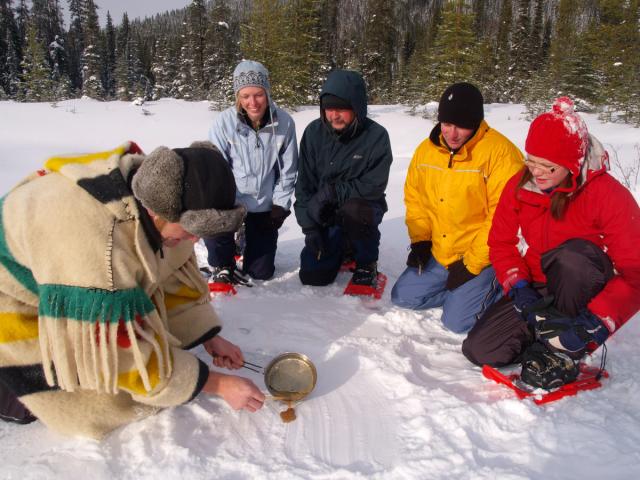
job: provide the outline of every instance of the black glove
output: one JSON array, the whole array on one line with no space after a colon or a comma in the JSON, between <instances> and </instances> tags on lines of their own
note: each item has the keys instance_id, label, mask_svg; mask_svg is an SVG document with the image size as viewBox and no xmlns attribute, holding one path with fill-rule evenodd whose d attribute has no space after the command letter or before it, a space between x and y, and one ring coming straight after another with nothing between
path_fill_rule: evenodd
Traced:
<instances>
[{"instance_id":1,"label":"black glove","mask_svg":"<svg viewBox=\"0 0 640 480\"><path fill-rule=\"evenodd\" d=\"M432 241L419 241L411 244L411 250L408 256L406 264L410 267L416 268L420 271L425 267L431 257Z\"/></svg>"},{"instance_id":2,"label":"black glove","mask_svg":"<svg viewBox=\"0 0 640 480\"><path fill-rule=\"evenodd\" d=\"M453 290L461 286L465 283L471 280L478 275L469 272L464 264L462 259L454 262L448 266L449 275L448 275L445 287L448 290Z\"/></svg>"},{"instance_id":3,"label":"black glove","mask_svg":"<svg viewBox=\"0 0 640 480\"><path fill-rule=\"evenodd\" d=\"M335 223L336 210L338 206L335 188L333 184L324 184L310 199L307 207L309 217L316 223L322 227L326 227Z\"/></svg>"},{"instance_id":4,"label":"black glove","mask_svg":"<svg viewBox=\"0 0 640 480\"><path fill-rule=\"evenodd\" d=\"M540 294L530 286L528 282L524 280L519 280L510 290L509 295L512 299L513 304L515 309L523 320L527 322L530 326L534 327L536 322L536 311L542 307L547 307L547 304L541 304L540 301L542 298Z\"/></svg>"},{"instance_id":5,"label":"black glove","mask_svg":"<svg viewBox=\"0 0 640 480\"><path fill-rule=\"evenodd\" d=\"M605 342L609 335L609 331L597 316L586 308L575 317L567 317L567 316L551 318L536 322L536 337L552 351L563 353L574 359L579 359L583 357L587 351L588 343L595 342L598 346Z\"/></svg>"},{"instance_id":6,"label":"black glove","mask_svg":"<svg viewBox=\"0 0 640 480\"><path fill-rule=\"evenodd\" d=\"M271 209L270 216L271 223L274 229L280 229L285 220L290 214L290 210L286 210L282 207L278 205L273 205Z\"/></svg>"},{"instance_id":7,"label":"black glove","mask_svg":"<svg viewBox=\"0 0 640 480\"><path fill-rule=\"evenodd\" d=\"M323 234L321 230L316 228L306 228L302 230L305 235L305 246L310 249L316 258L319 259L324 251L324 241Z\"/></svg>"}]
</instances>

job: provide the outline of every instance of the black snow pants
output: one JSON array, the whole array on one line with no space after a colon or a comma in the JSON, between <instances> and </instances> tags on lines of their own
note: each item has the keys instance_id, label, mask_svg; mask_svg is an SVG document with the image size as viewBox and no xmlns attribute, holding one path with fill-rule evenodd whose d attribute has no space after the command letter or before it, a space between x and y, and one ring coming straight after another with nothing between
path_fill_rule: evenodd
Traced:
<instances>
[{"instance_id":1,"label":"black snow pants","mask_svg":"<svg viewBox=\"0 0 640 480\"><path fill-rule=\"evenodd\" d=\"M541 267L547 279L546 285L534 284L533 287L542 295L553 295L555 308L569 317L575 316L588 305L589 301L603 289L606 284L614 275L613 266L608 256L594 243L581 239L571 239L544 254L541 259ZM462 346L462 352L471 362L477 365L487 364L496 367L503 366L519 362L522 354L535 340L533 332L515 309L510 298L506 296L490 307L469 332Z\"/></svg>"}]
</instances>

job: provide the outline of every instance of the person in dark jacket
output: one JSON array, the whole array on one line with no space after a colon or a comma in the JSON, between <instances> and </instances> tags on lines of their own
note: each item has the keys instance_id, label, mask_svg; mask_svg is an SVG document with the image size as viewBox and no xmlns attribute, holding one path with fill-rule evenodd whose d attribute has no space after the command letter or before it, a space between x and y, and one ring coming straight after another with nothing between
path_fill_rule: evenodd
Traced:
<instances>
[{"instance_id":1,"label":"person in dark jacket","mask_svg":"<svg viewBox=\"0 0 640 480\"><path fill-rule=\"evenodd\" d=\"M379 124L367 117L367 97L365 84L361 75L355 71L335 70L327 78L320 93L320 117L309 124L304 132L300 146L299 169L295 192L296 201L294 207L297 220L305 235L305 246L301 253L301 266L299 274L302 283L308 285L327 285L334 281L345 257L345 245L349 245L356 265L352 282L358 285L375 286L380 235L378 227L387 208L384 192L387 184L392 158L390 142L387 131Z\"/></svg>"},{"instance_id":2,"label":"person in dark jacket","mask_svg":"<svg viewBox=\"0 0 640 480\"><path fill-rule=\"evenodd\" d=\"M511 178L504 189L495 213L488 240L491 260L506 296L487 310L470 332L463 345L463 354L476 365L488 364L497 367L518 362L523 364L522 379L537 387L557 386L574 379L577 374L576 361L602 344L640 310L640 210L631 193L608 173L608 155L598 140L590 134L568 97L556 99L552 111L539 115L531 124L525 146L527 154L526 167Z\"/></svg>"}]
</instances>

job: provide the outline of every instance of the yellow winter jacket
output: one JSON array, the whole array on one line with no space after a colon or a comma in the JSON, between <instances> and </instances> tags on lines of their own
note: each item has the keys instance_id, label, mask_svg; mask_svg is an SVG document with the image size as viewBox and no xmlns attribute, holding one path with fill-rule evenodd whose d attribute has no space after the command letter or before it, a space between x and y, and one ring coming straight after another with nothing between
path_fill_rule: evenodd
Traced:
<instances>
[{"instance_id":1,"label":"yellow winter jacket","mask_svg":"<svg viewBox=\"0 0 640 480\"><path fill-rule=\"evenodd\" d=\"M446 266L462 258L466 267L471 273L478 274L490 264L487 240L494 212L505 183L524 166L522 152L504 136L483 121L474 136L454 154L449 150L442 137L439 123L433 130L430 136L419 145L415 152L408 170L405 187L406 222L411 243L432 240L432 254L439 263Z\"/></svg>"}]
</instances>

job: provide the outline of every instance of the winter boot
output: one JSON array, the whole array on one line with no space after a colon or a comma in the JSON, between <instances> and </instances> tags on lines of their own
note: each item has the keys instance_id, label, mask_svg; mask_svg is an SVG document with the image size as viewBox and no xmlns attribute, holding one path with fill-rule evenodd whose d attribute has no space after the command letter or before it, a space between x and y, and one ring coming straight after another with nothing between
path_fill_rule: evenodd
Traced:
<instances>
[{"instance_id":1,"label":"winter boot","mask_svg":"<svg viewBox=\"0 0 640 480\"><path fill-rule=\"evenodd\" d=\"M375 287L377 279L378 272L377 271L377 262L373 262L366 265L358 265L357 264L350 283L354 285L366 286Z\"/></svg>"},{"instance_id":2,"label":"winter boot","mask_svg":"<svg viewBox=\"0 0 640 480\"><path fill-rule=\"evenodd\" d=\"M556 388L576 380L579 373L579 367L578 363L565 354L550 351L545 345L539 342L535 342L523 353L522 369L520 378L525 383L533 387L548 390Z\"/></svg>"},{"instance_id":3,"label":"winter boot","mask_svg":"<svg viewBox=\"0 0 640 480\"><path fill-rule=\"evenodd\" d=\"M212 270L211 282L225 284L240 285L249 287L253 286L248 278L241 273L237 268L233 267L214 267Z\"/></svg>"}]
</instances>

